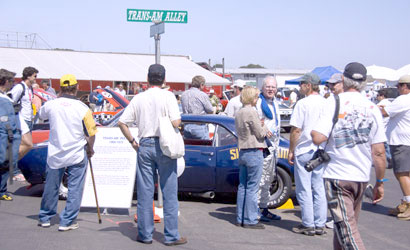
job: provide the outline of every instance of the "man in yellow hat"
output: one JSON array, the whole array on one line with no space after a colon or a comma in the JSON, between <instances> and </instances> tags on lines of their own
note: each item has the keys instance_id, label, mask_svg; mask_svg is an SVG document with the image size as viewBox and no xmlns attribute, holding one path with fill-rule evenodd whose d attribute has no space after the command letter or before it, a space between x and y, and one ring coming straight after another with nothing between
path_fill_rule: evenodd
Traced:
<instances>
[{"instance_id":1,"label":"man in yellow hat","mask_svg":"<svg viewBox=\"0 0 410 250\"><path fill-rule=\"evenodd\" d=\"M83 103L77 99L78 83L76 79L73 75L67 74L60 79L61 93L57 99L46 102L41 108L39 113L40 119L44 120L48 119L50 123L50 130L46 172L46 183L44 189L39 216L39 221L38 225L45 228L51 226L50 222L52 217L57 214L58 192L61 181L65 171L67 170L69 176L68 181L68 196L65 209L60 213L60 220L59 231L65 231L77 229L79 226L76 220L80 207L84 184L86 168L88 163L88 159L94 154L93 147L97 130L93 119L91 110Z\"/></svg>"}]
</instances>

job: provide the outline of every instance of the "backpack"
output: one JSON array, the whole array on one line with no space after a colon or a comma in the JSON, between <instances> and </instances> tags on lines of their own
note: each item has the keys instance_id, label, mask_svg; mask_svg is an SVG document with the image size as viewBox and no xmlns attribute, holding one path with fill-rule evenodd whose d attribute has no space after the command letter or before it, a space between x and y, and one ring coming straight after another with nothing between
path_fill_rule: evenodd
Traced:
<instances>
[{"instance_id":1,"label":"backpack","mask_svg":"<svg viewBox=\"0 0 410 250\"><path fill-rule=\"evenodd\" d=\"M17 101L13 103L14 108L15 112L15 113L19 113L21 110L22 109L21 100L25 94L25 85L21 82L17 83L12 87L14 88L15 86L20 85L22 86L23 90L20 96Z\"/></svg>"},{"instance_id":2,"label":"backpack","mask_svg":"<svg viewBox=\"0 0 410 250\"><path fill-rule=\"evenodd\" d=\"M8 170L10 171L10 178L12 177L13 165L17 163L19 146L21 141L21 136L19 120L18 115L16 115L12 102L8 98L0 97L0 106L2 107L0 110L0 174L2 174Z\"/></svg>"}]
</instances>

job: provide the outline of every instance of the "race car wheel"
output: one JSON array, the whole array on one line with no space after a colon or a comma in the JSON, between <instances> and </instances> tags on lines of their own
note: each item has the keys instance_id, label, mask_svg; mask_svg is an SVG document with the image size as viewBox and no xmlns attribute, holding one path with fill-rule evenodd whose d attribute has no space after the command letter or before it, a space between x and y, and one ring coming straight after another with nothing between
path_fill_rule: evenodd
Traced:
<instances>
[{"instance_id":1,"label":"race car wheel","mask_svg":"<svg viewBox=\"0 0 410 250\"><path fill-rule=\"evenodd\" d=\"M291 194L292 188L292 181L291 177L286 170L285 170L279 166L278 165L277 172L277 177L272 183L270 189L270 197L268 205L269 208L275 208L279 207L285 203L289 198Z\"/></svg>"}]
</instances>

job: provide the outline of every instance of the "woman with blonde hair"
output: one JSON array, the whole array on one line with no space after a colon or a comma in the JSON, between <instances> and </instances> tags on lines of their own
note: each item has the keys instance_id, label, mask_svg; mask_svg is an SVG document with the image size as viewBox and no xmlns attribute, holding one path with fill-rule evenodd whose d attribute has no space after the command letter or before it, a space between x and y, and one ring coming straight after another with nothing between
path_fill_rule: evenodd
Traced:
<instances>
[{"instance_id":1,"label":"woman with blonde hair","mask_svg":"<svg viewBox=\"0 0 410 250\"><path fill-rule=\"evenodd\" d=\"M239 159L239 167L240 171L239 176L240 181L237 194L237 225L245 228L264 229L264 225L260 224L258 219L259 215L259 210L258 205L257 194L262 173L263 157L263 148L266 148L265 137L271 137L272 133L267 128L259 119L258 113L255 108L259 95L259 90L252 87L247 87L242 90L240 98L243 106L237 113L235 117L235 126L238 137Z\"/></svg>"}]
</instances>

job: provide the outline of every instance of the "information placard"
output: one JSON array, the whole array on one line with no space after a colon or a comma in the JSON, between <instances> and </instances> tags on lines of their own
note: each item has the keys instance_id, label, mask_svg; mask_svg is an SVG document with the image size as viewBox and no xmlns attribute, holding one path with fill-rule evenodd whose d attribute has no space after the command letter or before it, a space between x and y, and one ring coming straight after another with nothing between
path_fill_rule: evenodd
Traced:
<instances>
[{"instance_id":1,"label":"information placard","mask_svg":"<svg viewBox=\"0 0 410 250\"><path fill-rule=\"evenodd\" d=\"M135 180L136 174L136 153L127 140L123 135L118 127L116 128L98 128L98 132L96 135L96 139L94 147L95 155L91 158L99 206L107 208L130 208L131 206ZM81 206L84 207L96 207L93 185L91 177L91 173L88 165L83 196ZM130 128L131 133L136 137L138 133L137 128Z\"/></svg>"}]
</instances>

